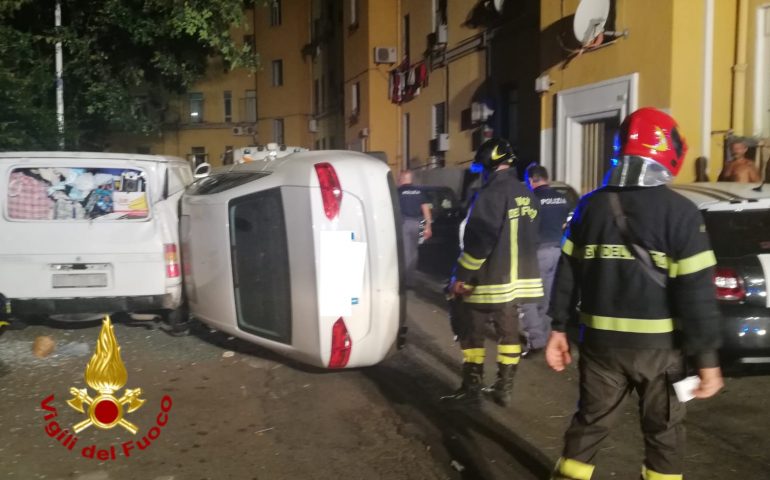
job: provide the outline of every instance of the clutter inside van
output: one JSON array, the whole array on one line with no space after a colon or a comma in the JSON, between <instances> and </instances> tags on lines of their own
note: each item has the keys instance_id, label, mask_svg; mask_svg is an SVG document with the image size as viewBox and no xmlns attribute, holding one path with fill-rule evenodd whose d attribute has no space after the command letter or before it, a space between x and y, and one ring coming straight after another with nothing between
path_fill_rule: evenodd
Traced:
<instances>
[{"instance_id":1,"label":"clutter inside van","mask_svg":"<svg viewBox=\"0 0 770 480\"><path fill-rule=\"evenodd\" d=\"M8 215L10 219L27 220L98 220L143 219L149 215L149 205L146 195L146 179L145 172L135 169L111 168L52 168L16 168L11 172L8 184Z\"/></svg>"}]
</instances>

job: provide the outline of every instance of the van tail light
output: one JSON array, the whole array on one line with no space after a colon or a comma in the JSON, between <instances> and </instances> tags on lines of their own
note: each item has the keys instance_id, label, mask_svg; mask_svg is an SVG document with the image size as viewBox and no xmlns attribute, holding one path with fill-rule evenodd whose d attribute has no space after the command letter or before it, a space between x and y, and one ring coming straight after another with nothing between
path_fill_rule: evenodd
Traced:
<instances>
[{"instance_id":1,"label":"van tail light","mask_svg":"<svg viewBox=\"0 0 770 480\"><path fill-rule=\"evenodd\" d=\"M333 325L332 334L331 354L329 364L329 368L344 368L348 363L352 348L352 341L343 319L341 316Z\"/></svg>"},{"instance_id":2,"label":"van tail light","mask_svg":"<svg viewBox=\"0 0 770 480\"><path fill-rule=\"evenodd\" d=\"M179 258L176 244L170 243L172 244L164 244L164 256L166 267L166 274L167 278L178 278L180 275L180 269Z\"/></svg>"},{"instance_id":3,"label":"van tail light","mask_svg":"<svg viewBox=\"0 0 770 480\"><path fill-rule=\"evenodd\" d=\"M716 296L718 300L740 301L745 299L746 295L742 278L737 273L733 268L717 267L714 276L714 283L716 287Z\"/></svg>"},{"instance_id":4,"label":"van tail light","mask_svg":"<svg viewBox=\"0 0 770 480\"><path fill-rule=\"evenodd\" d=\"M319 181L324 208L327 218L331 220L338 216L343 193L334 167L328 163L319 163L315 165L316 173Z\"/></svg>"}]
</instances>

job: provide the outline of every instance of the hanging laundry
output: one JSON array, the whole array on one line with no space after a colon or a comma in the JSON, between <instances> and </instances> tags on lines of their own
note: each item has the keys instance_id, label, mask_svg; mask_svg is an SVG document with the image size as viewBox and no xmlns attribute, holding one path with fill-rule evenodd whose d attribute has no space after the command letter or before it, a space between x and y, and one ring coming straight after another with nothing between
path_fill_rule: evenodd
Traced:
<instances>
[{"instance_id":1,"label":"hanging laundry","mask_svg":"<svg viewBox=\"0 0 770 480\"><path fill-rule=\"evenodd\" d=\"M14 172L10 175L8 187L8 214L10 218L28 220L49 220L54 218L54 202L48 196L47 190L50 184L44 181L35 179L20 172Z\"/></svg>"}]
</instances>

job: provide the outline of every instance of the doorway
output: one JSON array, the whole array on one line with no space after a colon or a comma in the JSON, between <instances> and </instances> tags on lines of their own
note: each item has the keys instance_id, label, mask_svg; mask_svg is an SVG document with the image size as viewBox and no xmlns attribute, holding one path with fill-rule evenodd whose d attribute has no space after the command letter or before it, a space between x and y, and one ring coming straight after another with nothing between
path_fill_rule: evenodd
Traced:
<instances>
[{"instance_id":1,"label":"doorway","mask_svg":"<svg viewBox=\"0 0 770 480\"><path fill-rule=\"evenodd\" d=\"M586 122L581 124L582 132L581 192L585 193L593 190L602 185L604 177L611 166L610 162L613 152L613 141L620 124L619 116L614 116L609 118Z\"/></svg>"},{"instance_id":2,"label":"doorway","mask_svg":"<svg viewBox=\"0 0 770 480\"><path fill-rule=\"evenodd\" d=\"M551 165L553 178L566 182L582 194L588 193L600 185L609 166L614 135L619 126L620 120L637 108L638 73L582 86L559 92L556 99L556 157Z\"/></svg>"}]
</instances>

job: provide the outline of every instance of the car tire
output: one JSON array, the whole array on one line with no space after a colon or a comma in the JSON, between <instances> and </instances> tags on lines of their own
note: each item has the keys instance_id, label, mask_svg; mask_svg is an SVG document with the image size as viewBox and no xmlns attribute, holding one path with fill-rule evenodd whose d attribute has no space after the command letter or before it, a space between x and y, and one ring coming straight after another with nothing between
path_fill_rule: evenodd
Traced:
<instances>
[{"instance_id":1,"label":"car tire","mask_svg":"<svg viewBox=\"0 0 770 480\"><path fill-rule=\"evenodd\" d=\"M166 310L164 313L164 320L168 327L167 332L172 336L184 336L188 334L190 330L191 320L189 311L186 305L182 305L176 309L170 310Z\"/></svg>"}]
</instances>

